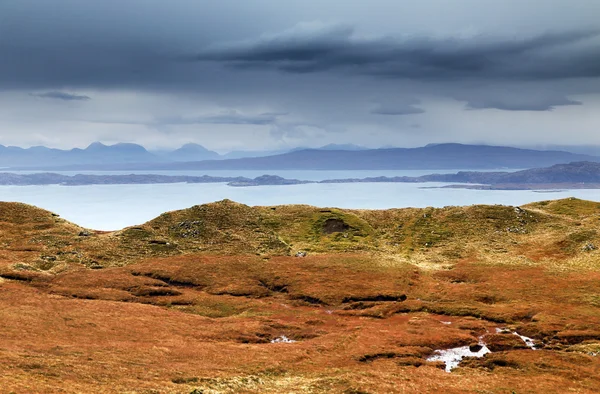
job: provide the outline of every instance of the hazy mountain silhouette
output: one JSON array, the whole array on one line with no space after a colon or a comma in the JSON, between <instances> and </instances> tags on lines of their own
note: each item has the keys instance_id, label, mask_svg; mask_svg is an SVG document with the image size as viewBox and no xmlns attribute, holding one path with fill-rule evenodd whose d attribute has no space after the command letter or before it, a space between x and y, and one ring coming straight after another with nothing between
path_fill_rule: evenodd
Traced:
<instances>
[{"instance_id":1,"label":"hazy mountain silhouette","mask_svg":"<svg viewBox=\"0 0 600 394\"><path fill-rule=\"evenodd\" d=\"M517 169L542 167L577 161L600 161L600 157L577 154L561 151L543 151L495 146L452 144L440 144L417 148L376 149L353 151L308 149L271 156L230 160L195 162L154 165L145 168L166 169L230 169L272 170L283 169L306 170L373 170L396 169L400 170L415 169L487 169L510 168Z\"/></svg>"},{"instance_id":2,"label":"hazy mountain silhouette","mask_svg":"<svg viewBox=\"0 0 600 394\"><path fill-rule=\"evenodd\" d=\"M316 149L323 150L340 150L351 151L368 150L368 148L361 146L353 144L333 144L333 143L321 147Z\"/></svg>"},{"instance_id":3,"label":"hazy mountain silhouette","mask_svg":"<svg viewBox=\"0 0 600 394\"><path fill-rule=\"evenodd\" d=\"M84 149L75 148L70 150L65 150L55 149L39 146L28 148L24 148L0 145L0 166L5 167L42 167L68 165L110 164L129 163L154 162L160 162L164 160L148 151L140 145L128 143L120 143L113 145L105 145L99 142L94 142Z\"/></svg>"},{"instance_id":4,"label":"hazy mountain silhouette","mask_svg":"<svg viewBox=\"0 0 600 394\"><path fill-rule=\"evenodd\" d=\"M341 150L348 151L367 150L367 148L353 144L329 144L317 148L299 147L289 149L277 150L251 151L233 151L220 156L223 159L234 159L247 158L262 157L278 155L292 152L312 149L313 150Z\"/></svg>"},{"instance_id":5,"label":"hazy mountain silhouette","mask_svg":"<svg viewBox=\"0 0 600 394\"><path fill-rule=\"evenodd\" d=\"M517 169L547 167L556 164L580 161L599 162L600 157L560 151L545 151L496 146L454 144L456 143L434 144L418 148L365 149L356 146L338 145L330 145L317 149L303 149L269 156L232 159L224 159L216 153L196 144L187 144L180 148L170 152L155 153L149 152L141 145L122 143L109 146L97 142L84 149L61 150L42 147L22 148L0 146L0 166L5 167L50 169L147 170L278 170L283 169L306 170L378 170L395 169L399 170L422 169L434 170L439 169L495 169L508 168ZM339 150L339 146L355 150Z\"/></svg>"},{"instance_id":6,"label":"hazy mountain silhouette","mask_svg":"<svg viewBox=\"0 0 600 394\"><path fill-rule=\"evenodd\" d=\"M164 157L172 161L183 162L189 161L193 161L212 160L219 159L222 157L218 153L210 150L201 145L194 143L188 143L173 151L164 153Z\"/></svg>"},{"instance_id":7,"label":"hazy mountain silhouette","mask_svg":"<svg viewBox=\"0 0 600 394\"><path fill-rule=\"evenodd\" d=\"M248 151L239 150L237 151L232 151L225 154L221 155L220 159L235 159L246 158L263 157L277 155L287 153L291 150L286 149L284 150L270 150Z\"/></svg>"}]
</instances>

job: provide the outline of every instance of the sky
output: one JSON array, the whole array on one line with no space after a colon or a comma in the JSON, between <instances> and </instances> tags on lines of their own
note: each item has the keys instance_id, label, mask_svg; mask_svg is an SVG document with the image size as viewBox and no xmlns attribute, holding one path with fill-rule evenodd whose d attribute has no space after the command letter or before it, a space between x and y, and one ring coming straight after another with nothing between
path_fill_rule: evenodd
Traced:
<instances>
[{"instance_id":1,"label":"sky","mask_svg":"<svg viewBox=\"0 0 600 394\"><path fill-rule=\"evenodd\" d=\"M38 145L60 148L84 147L94 141L139 143L150 149L174 148L191 141L217 151L277 149L351 143L373 148L385 146L415 147L431 143L453 142L521 146L568 145L600 145L600 1L596 0L284 0L51 0L0 0L0 144L26 147Z\"/></svg>"}]
</instances>

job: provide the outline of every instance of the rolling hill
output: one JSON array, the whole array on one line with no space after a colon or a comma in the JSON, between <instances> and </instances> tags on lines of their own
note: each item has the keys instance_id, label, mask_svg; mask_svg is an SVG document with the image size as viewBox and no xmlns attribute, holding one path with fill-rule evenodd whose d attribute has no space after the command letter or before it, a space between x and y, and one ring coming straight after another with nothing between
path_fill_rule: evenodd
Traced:
<instances>
[{"instance_id":1,"label":"rolling hill","mask_svg":"<svg viewBox=\"0 0 600 394\"><path fill-rule=\"evenodd\" d=\"M481 206L370 211L300 206L250 207L227 200L164 214L144 224L113 232L96 232L65 221L51 212L20 203L0 203L0 336L0 387L8 392L86 392L255 393L476 392L596 392L600 381L600 319L598 295L600 291L600 203L571 199L535 203L523 207ZM439 359L447 349L470 354L484 346L490 353L457 361L456 370Z\"/></svg>"}]
</instances>

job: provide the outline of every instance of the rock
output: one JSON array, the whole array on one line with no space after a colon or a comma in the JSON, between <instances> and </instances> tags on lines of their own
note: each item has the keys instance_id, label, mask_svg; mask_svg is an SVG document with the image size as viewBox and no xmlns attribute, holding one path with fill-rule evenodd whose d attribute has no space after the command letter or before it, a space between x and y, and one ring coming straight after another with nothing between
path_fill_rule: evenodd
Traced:
<instances>
[{"instance_id":1,"label":"rock","mask_svg":"<svg viewBox=\"0 0 600 394\"><path fill-rule=\"evenodd\" d=\"M186 221L180 222L173 226L172 225L172 230L176 231L180 237L185 238L196 238L201 236L202 230L202 223L199 219L194 221Z\"/></svg>"},{"instance_id":2,"label":"rock","mask_svg":"<svg viewBox=\"0 0 600 394\"><path fill-rule=\"evenodd\" d=\"M87 237L91 235L88 231L81 231L78 235L78 236L83 237Z\"/></svg>"},{"instance_id":3,"label":"rock","mask_svg":"<svg viewBox=\"0 0 600 394\"><path fill-rule=\"evenodd\" d=\"M329 218L324 222L323 227L323 233L328 234L330 234L342 232L346 231L350 229L350 226L343 221L342 219L336 218Z\"/></svg>"},{"instance_id":4,"label":"rock","mask_svg":"<svg viewBox=\"0 0 600 394\"><path fill-rule=\"evenodd\" d=\"M478 343L477 343L469 345L469 349L470 351L475 353L480 351L483 347L483 345Z\"/></svg>"},{"instance_id":5,"label":"rock","mask_svg":"<svg viewBox=\"0 0 600 394\"><path fill-rule=\"evenodd\" d=\"M508 232L513 233L523 234L527 233L527 230L523 227L518 227L514 226L516 227L509 227L505 230Z\"/></svg>"},{"instance_id":6,"label":"rock","mask_svg":"<svg viewBox=\"0 0 600 394\"><path fill-rule=\"evenodd\" d=\"M287 337L284 335L281 336L271 340L270 343L295 343L296 341Z\"/></svg>"},{"instance_id":7,"label":"rock","mask_svg":"<svg viewBox=\"0 0 600 394\"><path fill-rule=\"evenodd\" d=\"M149 244L158 245L169 245L169 242L165 240L157 239L153 239L149 241Z\"/></svg>"},{"instance_id":8,"label":"rock","mask_svg":"<svg viewBox=\"0 0 600 394\"><path fill-rule=\"evenodd\" d=\"M303 258L307 256L307 252L303 251L298 251L295 255L295 257Z\"/></svg>"},{"instance_id":9,"label":"rock","mask_svg":"<svg viewBox=\"0 0 600 394\"><path fill-rule=\"evenodd\" d=\"M597 248L594 244L590 243L588 243L581 249L584 251L592 251L597 249Z\"/></svg>"}]
</instances>

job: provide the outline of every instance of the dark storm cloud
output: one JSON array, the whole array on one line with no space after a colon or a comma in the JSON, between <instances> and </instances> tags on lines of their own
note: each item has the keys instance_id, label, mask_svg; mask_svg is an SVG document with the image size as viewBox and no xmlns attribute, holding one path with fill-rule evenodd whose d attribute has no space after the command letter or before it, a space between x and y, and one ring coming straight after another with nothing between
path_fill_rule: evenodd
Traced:
<instances>
[{"instance_id":1,"label":"dark storm cloud","mask_svg":"<svg viewBox=\"0 0 600 394\"><path fill-rule=\"evenodd\" d=\"M399 39L389 37L379 38L359 38L348 26L312 32L295 31L261 39L212 48L198 54L195 59L201 62L216 62L240 69L274 69L287 73L337 72L342 71L379 77L424 80L489 79L520 79L531 80L596 77L600 76L600 31L563 32L518 39L496 39L485 37L436 39L427 37Z\"/></svg>"},{"instance_id":2,"label":"dark storm cloud","mask_svg":"<svg viewBox=\"0 0 600 394\"><path fill-rule=\"evenodd\" d=\"M539 35L526 38L494 38L483 36L468 38L446 38L420 37L398 38L379 36L367 38L359 36L351 26L325 25L316 28L297 27L278 34L231 44L222 44L223 38L210 43L209 34L169 35L162 39L150 25L141 25L138 32L125 29L123 20L111 32L109 18L105 17L106 25L92 29L75 20L65 27L51 25L38 27L31 26L31 32L15 23L3 25L0 17L0 86L13 89L116 88L183 91L188 90L241 90L245 84L256 86L256 74L248 76L238 70L280 71L284 74L311 74L319 72L338 75L357 74L381 78L433 81L460 81L468 79L497 80L546 80L600 76L600 33L591 31L569 32ZM207 48L193 55L193 47ZM226 72L233 67L238 73Z\"/></svg>"},{"instance_id":3,"label":"dark storm cloud","mask_svg":"<svg viewBox=\"0 0 600 394\"><path fill-rule=\"evenodd\" d=\"M537 139L553 134L555 142L577 121L578 135L597 140L597 118L600 88L600 36L598 31L599 0L404 0L371 0L367 2L336 0L101 0L0 0L0 108L0 129L15 131L3 134L3 143L26 144L86 145L95 140L115 141L139 139L139 143L179 145L188 141L208 142L218 149L258 147L265 145L315 146L343 142L363 144L424 143L436 141L482 139L478 124L486 124L487 139ZM533 113L511 113L506 111L537 111Z\"/></svg>"},{"instance_id":4,"label":"dark storm cloud","mask_svg":"<svg viewBox=\"0 0 600 394\"><path fill-rule=\"evenodd\" d=\"M66 101L86 101L92 99L88 96L84 95L70 94L65 92L57 91L49 91L51 92L39 93L32 93L29 95L36 97L44 98L61 100Z\"/></svg>"}]
</instances>

